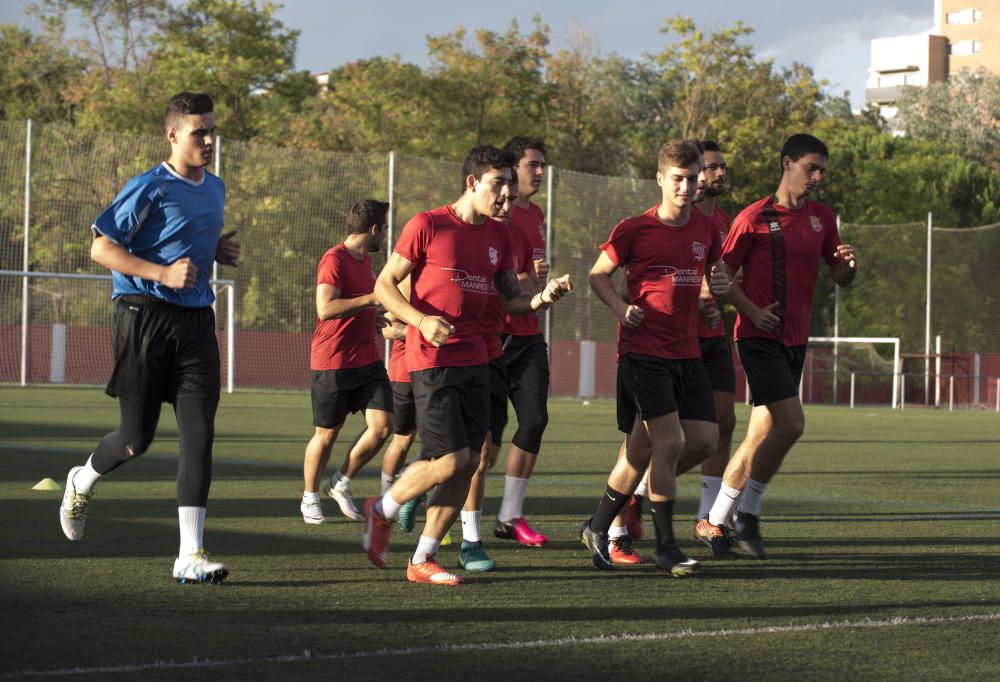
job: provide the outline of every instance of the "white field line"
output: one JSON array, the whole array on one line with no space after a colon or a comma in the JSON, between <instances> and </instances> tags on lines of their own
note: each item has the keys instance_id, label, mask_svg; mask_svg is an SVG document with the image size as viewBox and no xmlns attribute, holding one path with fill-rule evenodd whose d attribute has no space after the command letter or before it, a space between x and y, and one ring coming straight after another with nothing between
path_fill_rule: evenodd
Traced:
<instances>
[{"instance_id":1,"label":"white field line","mask_svg":"<svg viewBox=\"0 0 1000 682\"><path fill-rule=\"evenodd\" d=\"M299 654L264 657L221 659L195 659L188 661L164 660L141 664L113 665L42 670L30 669L1 674L0 679L18 679L92 674L133 673L154 670L186 670L220 668L247 665L300 663L305 662L433 654L500 651L587 645L600 645L639 642L661 642L679 639L759 636L764 635L853 629L943 625L972 622L1000 621L1000 612L959 616L923 617L897 617L879 620L867 619L733 629L699 630L687 629L675 632L640 634L620 634L591 637L572 637L541 640L488 643L445 644L434 646L387 648L365 651L350 651L323 653L306 650Z\"/></svg>"}]
</instances>

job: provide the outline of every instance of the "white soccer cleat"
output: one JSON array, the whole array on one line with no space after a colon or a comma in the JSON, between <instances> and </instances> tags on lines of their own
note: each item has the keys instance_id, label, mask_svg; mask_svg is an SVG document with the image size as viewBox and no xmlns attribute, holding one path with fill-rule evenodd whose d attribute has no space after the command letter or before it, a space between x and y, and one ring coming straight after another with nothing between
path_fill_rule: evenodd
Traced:
<instances>
[{"instance_id":1,"label":"white soccer cleat","mask_svg":"<svg viewBox=\"0 0 1000 682\"><path fill-rule=\"evenodd\" d=\"M302 514L303 520L306 524L319 525L325 523L325 517L319 501L302 501L300 505L300 510Z\"/></svg>"},{"instance_id":2,"label":"white soccer cleat","mask_svg":"<svg viewBox=\"0 0 1000 682\"><path fill-rule=\"evenodd\" d=\"M337 503L342 513L349 518L353 520L360 520L364 517L358 510L354 502L349 489L343 490L337 489L328 482L323 485L323 492Z\"/></svg>"},{"instance_id":3,"label":"white soccer cleat","mask_svg":"<svg viewBox=\"0 0 1000 682\"><path fill-rule=\"evenodd\" d=\"M76 472L84 467L76 466L69 471L62 501L59 510L60 523L65 536L72 541L77 541L81 539L84 533L86 518L89 502L94 492L86 493L78 492L73 482Z\"/></svg>"},{"instance_id":4,"label":"white soccer cleat","mask_svg":"<svg viewBox=\"0 0 1000 682\"><path fill-rule=\"evenodd\" d=\"M221 584L227 577L229 573L228 567L222 563L210 561L206 552L203 548L194 553L174 560L173 577L178 583L200 583Z\"/></svg>"}]
</instances>

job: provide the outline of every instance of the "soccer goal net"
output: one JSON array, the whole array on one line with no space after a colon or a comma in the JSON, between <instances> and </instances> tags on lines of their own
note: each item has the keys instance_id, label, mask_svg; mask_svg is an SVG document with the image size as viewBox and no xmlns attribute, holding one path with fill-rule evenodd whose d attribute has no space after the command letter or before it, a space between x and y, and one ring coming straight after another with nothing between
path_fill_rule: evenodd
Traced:
<instances>
[{"instance_id":1,"label":"soccer goal net","mask_svg":"<svg viewBox=\"0 0 1000 682\"><path fill-rule=\"evenodd\" d=\"M31 384L104 385L109 377L113 363L111 339L112 304L110 300L111 275L29 272L0 270L0 383ZM216 296L216 331L220 348L223 389L232 392L235 366L233 325L234 283L229 280L213 280Z\"/></svg>"},{"instance_id":2,"label":"soccer goal net","mask_svg":"<svg viewBox=\"0 0 1000 682\"><path fill-rule=\"evenodd\" d=\"M800 393L804 403L820 404L859 405L888 405L895 408L900 406L899 384L901 375L900 342L898 337L810 337L800 388Z\"/></svg>"}]
</instances>

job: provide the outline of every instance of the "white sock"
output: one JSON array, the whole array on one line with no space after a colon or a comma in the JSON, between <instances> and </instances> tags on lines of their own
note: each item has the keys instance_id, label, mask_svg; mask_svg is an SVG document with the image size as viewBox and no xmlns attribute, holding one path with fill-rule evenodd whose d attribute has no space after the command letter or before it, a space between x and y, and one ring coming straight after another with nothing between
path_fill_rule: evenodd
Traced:
<instances>
[{"instance_id":1,"label":"white sock","mask_svg":"<svg viewBox=\"0 0 1000 682\"><path fill-rule=\"evenodd\" d=\"M401 504L395 500L389 490L384 493L376 503L376 511L380 512L385 519L395 519L398 514Z\"/></svg>"},{"instance_id":2,"label":"white sock","mask_svg":"<svg viewBox=\"0 0 1000 682\"><path fill-rule=\"evenodd\" d=\"M627 526L619 526L614 524L609 528L608 535L609 540L611 539L628 535Z\"/></svg>"},{"instance_id":3,"label":"white sock","mask_svg":"<svg viewBox=\"0 0 1000 682\"><path fill-rule=\"evenodd\" d=\"M320 502L320 492L314 492L304 491L302 501L305 503L316 503Z\"/></svg>"},{"instance_id":4,"label":"white sock","mask_svg":"<svg viewBox=\"0 0 1000 682\"><path fill-rule=\"evenodd\" d=\"M349 491L349 484L351 479L338 471L332 480L334 489L342 492Z\"/></svg>"},{"instance_id":5,"label":"white sock","mask_svg":"<svg viewBox=\"0 0 1000 682\"><path fill-rule=\"evenodd\" d=\"M708 476L701 476L701 490L700 503L697 518L700 519L708 515L720 491L723 481L722 477Z\"/></svg>"},{"instance_id":6,"label":"white sock","mask_svg":"<svg viewBox=\"0 0 1000 682\"><path fill-rule=\"evenodd\" d=\"M729 525L729 520L739 500L742 491L729 487L723 483L720 488L720 491L709 513L709 523L716 526L723 525Z\"/></svg>"},{"instance_id":7,"label":"white sock","mask_svg":"<svg viewBox=\"0 0 1000 682\"><path fill-rule=\"evenodd\" d=\"M634 492L634 495L644 497L648 497L648 489L646 481L646 476L644 475Z\"/></svg>"},{"instance_id":8,"label":"white sock","mask_svg":"<svg viewBox=\"0 0 1000 682\"><path fill-rule=\"evenodd\" d=\"M184 557L194 553L203 548L203 536L206 512L206 508L200 507L183 506L178 508L178 514L180 533L180 540L179 557Z\"/></svg>"},{"instance_id":9,"label":"white sock","mask_svg":"<svg viewBox=\"0 0 1000 682\"><path fill-rule=\"evenodd\" d=\"M767 484L756 481L748 477L746 483L739 505L739 511L751 514L758 517L761 516L761 512L762 498L767 487Z\"/></svg>"},{"instance_id":10,"label":"white sock","mask_svg":"<svg viewBox=\"0 0 1000 682\"><path fill-rule=\"evenodd\" d=\"M529 479L510 476L506 474L504 491L498 518L502 522L509 522L523 515L523 506Z\"/></svg>"},{"instance_id":11,"label":"white sock","mask_svg":"<svg viewBox=\"0 0 1000 682\"><path fill-rule=\"evenodd\" d=\"M472 543L481 541L480 529L482 510L469 511L461 510L461 517L463 540Z\"/></svg>"},{"instance_id":12,"label":"white sock","mask_svg":"<svg viewBox=\"0 0 1000 682\"><path fill-rule=\"evenodd\" d=\"M88 494L92 492L98 480L101 476L92 466L93 454L91 454L84 466L75 473L73 479L73 485L80 493Z\"/></svg>"},{"instance_id":13,"label":"white sock","mask_svg":"<svg viewBox=\"0 0 1000 682\"><path fill-rule=\"evenodd\" d=\"M381 495L388 491L391 485L394 480L394 476L381 472Z\"/></svg>"},{"instance_id":14,"label":"white sock","mask_svg":"<svg viewBox=\"0 0 1000 682\"><path fill-rule=\"evenodd\" d=\"M421 534L417 548L412 558L411 563L417 565L422 563L435 556L440 546L440 541Z\"/></svg>"}]
</instances>

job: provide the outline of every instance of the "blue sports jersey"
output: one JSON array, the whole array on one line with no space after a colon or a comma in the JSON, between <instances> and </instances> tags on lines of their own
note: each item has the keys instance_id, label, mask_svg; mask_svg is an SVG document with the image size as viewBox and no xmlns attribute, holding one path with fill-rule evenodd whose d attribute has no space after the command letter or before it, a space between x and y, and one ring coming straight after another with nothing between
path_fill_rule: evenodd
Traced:
<instances>
[{"instance_id":1,"label":"blue sports jersey","mask_svg":"<svg viewBox=\"0 0 1000 682\"><path fill-rule=\"evenodd\" d=\"M132 294L155 296L175 305L194 308L212 305L214 294L209 284L217 247L223 226L225 186L219 178L206 171L201 182L196 183L178 174L164 162L148 171L129 180L112 203L96 219L92 228L95 232L114 241L139 258L161 265L168 265L184 257L189 257L198 269L194 287L187 289L173 289L156 282L113 272L113 297Z\"/></svg>"}]
</instances>

